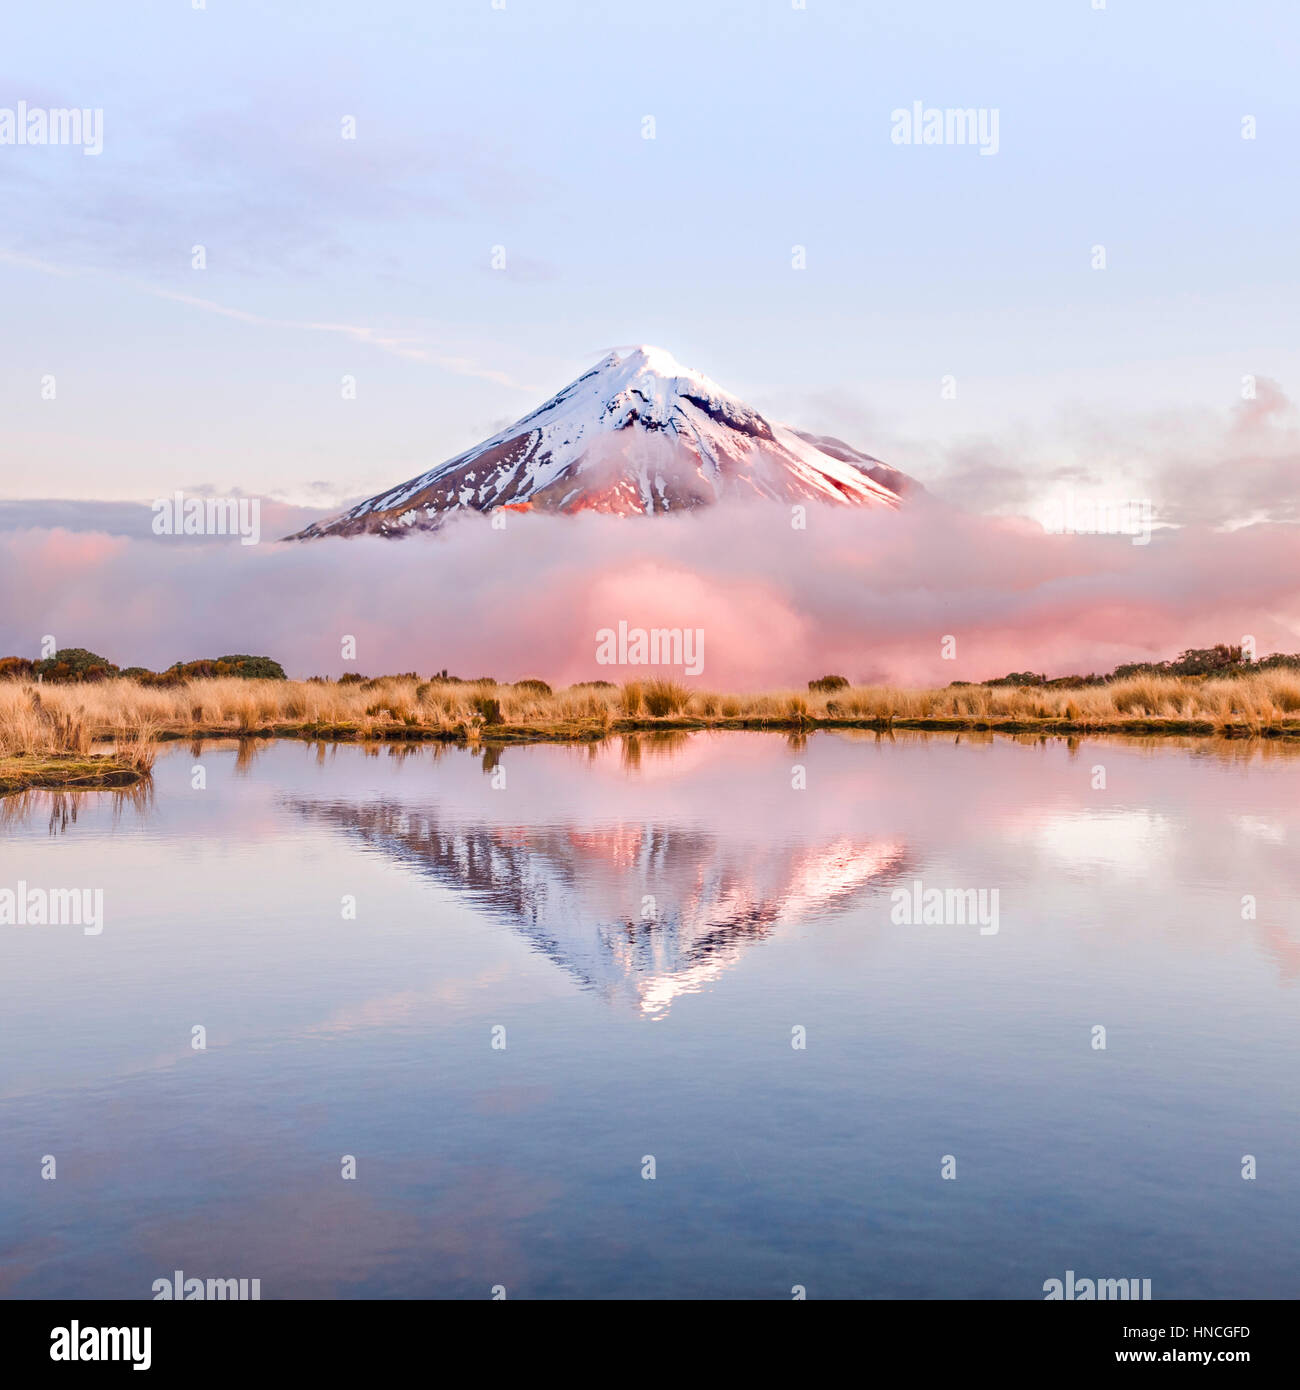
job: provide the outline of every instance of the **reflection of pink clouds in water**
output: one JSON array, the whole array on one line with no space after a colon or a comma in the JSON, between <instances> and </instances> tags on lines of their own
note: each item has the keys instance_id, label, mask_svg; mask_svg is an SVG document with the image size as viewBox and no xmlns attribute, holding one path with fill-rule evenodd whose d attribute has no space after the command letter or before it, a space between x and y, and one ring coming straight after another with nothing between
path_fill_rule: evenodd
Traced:
<instances>
[{"instance_id":1,"label":"reflection of pink clouds in water","mask_svg":"<svg viewBox=\"0 0 1300 1390\"><path fill-rule=\"evenodd\" d=\"M300 1037L341 1037L370 1030L386 1029L421 1021L434 1011L443 1013L464 1005L465 1001L507 980L509 972L504 965L464 978L439 979L435 984L406 989L382 996L369 998L337 1010L328 1017L299 1030Z\"/></svg>"},{"instance_id":2,"label":"reflection of pink clouds in water","mask_svg":"<svg viewBox=\"0 0 1300 1390\"><path fill-rule=\"evenodd\" d=\"M1281 979L1290 985L1300 979L1300 936L1293 935L1280 925L1266 923L1257 927L1257 935L1262 948L1275 964Z\"/></svg>"},{"instance_id":3,"label":"reflection of pink clouds in water","mask_svg":"<svg viewBox=\"0 0 1300 1390\"><path fill-rule=\"evenodd\" d=\"M638 669L597 666L595 633L616 623L704 629L703 687L796 685L832 669L854 678L934 683L1024 669L1089 670L1253 633L1261 650L1300 648L1300 573L1296 525L1260 525L1223 533L1201 527L1158 533L1146 547L1121 536L1049 536L1027 521L970 516L919 503L899 514L812 509L806 531L793 530L785 509L741 506L660 519L512 516L500 532L478 516L451 525L443 535L391 542L370 538L281 545L157 544L90 533L32 530L0 534L0 594L19 596L0 606L0 652L31 653L34 632L53 632L62 645L87 645L125 664L160 666L197 656L255 649L279 657L294 674L340 673L340 636L358 637L357 668L367 672L450 669L463 675L544 676L556 682L635 675ZM940 658L940 638L957 636L957 661Z\"/></svg>"},{"instance_id":4,"label":"reflection of pink clouds in water","mask_svg":"<svg viewBox=\"0 0 1300 1390\"><path fill-rule=\"evenodd\" d=\"M1020 832L1026 844L1048 860L1057 860L1072 871L1087 869L1102 870L1114 874L1141 875L1149 873L1153 864L1167 857L1176 830L1169 817L1142 810L1102 810L1057 811L1042 815L1018 827L1007 827L1010 833Z\"/></svg>"},{"instance_id":5,"label":"reflection of pink clouds in water","mask_svg":"<svg viewBox=\"0 0 1300 1390\"><path fill-rule=\"evenodd\" d=\"M1239 741L1189 741L1181 751L1158 739L1153 750L1128 739L1090 739L1088 763L1102 762L1120 786L1116 804L1103 792L1089 804L1065 808L1040 797L1001 816L1002 836L1024 860L1026 872L1056 879L1063 885L1089 881L1132 900L1165 900L1168 910L1099 911L1088 927L1100 950L1112 951L1118 939L1134 943L1153 930L1187 950L1232 956L1244 939L1255 941L1286 984L1300 978L1300 922L1291 906L1300 895L1300 861L1287 847L1300 828L1295 819L1295 778L1300 775L1300 746L1263 742L1254 748ZM1240 814L1225 794L1234 779L1221 781L1225 768L1256 769L1250 785L1252 812ZM1190 911L1189 894L1218 905L1213 911ZM1244 896L1257 898L1250 916L1243 913ZM1214 776L1215 793L1206 795L1205 777Z\"/></svg>"}]
</instances>

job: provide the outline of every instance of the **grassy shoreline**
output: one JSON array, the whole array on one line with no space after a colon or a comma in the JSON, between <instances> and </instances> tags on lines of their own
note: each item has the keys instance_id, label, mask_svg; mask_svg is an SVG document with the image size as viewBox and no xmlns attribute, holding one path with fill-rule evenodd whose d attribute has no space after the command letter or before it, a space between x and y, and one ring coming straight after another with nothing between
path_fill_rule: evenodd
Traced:
<instances>
[{"instance_id":1,"label":"grassy shoreline","mask_svg":"<svg viewBox=\"0 0 1300 1390\"><path fill-rule=\"evenodd\" d=\"M703 731L764 731L783 734L839 729L873 731L1041 733L1047 735L1121 734L1277 738L1300 738L1300 719L1264 725L1205 720L1136 718L1105 720L955 717L812 717L808 716L712 717L671 716L546 723L453 726L406 724L377 728L346 722L272 723L240 729L218 724L165 727L154 731L157 742L241 738L264 739L278 738L332 742L485 742L489 743L588 742L621 735ZM111 730L100 736L107 741L118 737Z\"/></svg>"},{"instance_id":2,"label":"grassy shoreline","mask_svg":"<svg viewBox=\"0 0 1300 1390\"><path fill-rule=\"evenodd\" d=\"M278 738L331 741L486 743L595 742L610 736L713 730L769 731L789 735L821 730L976 732L1061 736L1127 734L1300 740L1300 672L1270 669L1228 679L1143 675L1078 689L1045 689L1033 686L952 686L931 690L865 686L734 695L695 689L664 680L590 683L555 691L537 680L507 685L402 676L335 681L207 677L159 688L122 678L72 685L0 679L0 761L55 755L46 772L51 785L95 785L85 777L137 779L147 775L157 743L181 739ZM92 743L114 740L117 766L74 767L73 758L88 759ZM33 785L31 765L9 773L9 784Z\"/></svg>"},{"instance_id":3,"label":"grassy shoreline","mask_svg":"<svg viewBox=\"0 0 1300 1390\"><path fill-rule=\"evenodd\" d=\"M1300 721L1260 725L1177 719L1130 719L1106 721L1006 718L785 718L715 718L667 717L656 719L617 719L607 722L450 727L413 725L370 730L350 723L274 724L240 730L214 725L158 730L158 742L239 738L264 739L279 738L331 742L425 742L519 744L552 742L569 743L592 742L622 735L706 731L762 731L785 734L835 730L945 732L992 732L1067 736L1127 734L1243 738L1300 739Z\"/></svg>"}]
</instances>

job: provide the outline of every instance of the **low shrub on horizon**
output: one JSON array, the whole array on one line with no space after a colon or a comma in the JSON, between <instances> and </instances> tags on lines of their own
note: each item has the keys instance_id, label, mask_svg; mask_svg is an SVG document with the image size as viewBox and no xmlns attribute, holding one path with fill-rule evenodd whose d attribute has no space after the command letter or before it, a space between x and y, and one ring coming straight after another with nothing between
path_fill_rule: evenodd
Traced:
<instances>
[{"instance_id":1,"label":"low shrub on horizon","mask_svg":"<svg viewBox=\"0 0 1300 1390\"><path fill-rule=\"evenodd\" d=\"M1220 643L1209 649L1187 649L1174 661L1131 663L1120 665L1112 672L1111 679L1122 680L1137 676L1160 675L1185 677L1238 675L1256 668L1256 664L1245 657L1241 646ZM1265 661L1275 662L1279 653Z\"/></svg>"},{"instance_id":2,"label":"low shrub on horizon","mask_svg":"<svg viewBox=\"0 0 1300 1390\"><path fill-rule=\"evenodd\" d=\"M32 673L43 681L62 683L93 682L102 680L119 674L119 668L102 656L81 647L56 650L55 655L33 662Z\"/></svg>"},{"instance_id":3,"label":"low shrub on horizon","mask_svg":"<svg viewBox=\"0 0 1300 1390\"><path fill-rule=\"evenodd\" d=\"M234 675L251 679L287 680L287 676L281 664L273 659L265 656L242 654L235 654L217 657L214 664L219 668L215 674L226 675ZM188 671L189 666L177 662L170 670Z\"/></svg>"},{"instance_id":4,"label":"low shrub on horizon","mask_svg":"<svg viewBox=\"0 0 1300 1390\"><path fill-rule=\"evenodd\" d=\"M1005 676L982 682L987 687L1003 686L1032 687L1044 685L1047 679L1045 675L1027 671L1018 673L1013 672Z\"/></svg>"},{"instance_id":5,"label":"low shrub on horizon","mask_svg":"<svg viewBox=\"0 0 1300 1390\"><path fill-rule=\"evenodd\" d=\"M115 677L127 678L146 686L175 686L195 678L229 676L251 679L288 680L282 664L268 657L237 654L188 662L178 662L160 673L141 666L131 666L121 669L106 658L85 648L60 648L51 657L32 661L19 657L0 658L0 677L36 677L43 683L81 683L96 682Z\"/></svg>"},{"instance_id":6,"label":"low shrub on horizon","mask_svg":"<svg viewBox=\"0 0 1300 1390\"><path fill-rule=\"evenodd\" d=\"M1122 663L1108 674L1071 675L1052 678L1031 671L1011 673L979 682L952 681L949 688L978 684L987 687L1025 687L1047 689L1077 689L1150 677L1161 677L1194 680L1212 678L1234 678L1268 670L1300 670L1300 654L1275 653L1253 661L1247 658L1241 645L1217 644L1208 649L1187 649L1172 661Z\"/></svg>"}]
</instances>

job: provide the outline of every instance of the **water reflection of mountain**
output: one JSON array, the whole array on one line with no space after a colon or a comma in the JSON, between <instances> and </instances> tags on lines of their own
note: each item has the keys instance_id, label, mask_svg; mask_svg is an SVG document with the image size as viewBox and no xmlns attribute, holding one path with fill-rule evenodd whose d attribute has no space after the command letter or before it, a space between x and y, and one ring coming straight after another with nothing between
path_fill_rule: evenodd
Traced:
<instances>
[{"instance_id":1,"label":"water reflection of mountain","mask_svg":"<svg viewBox=\"0 0 1300 1390\"><path fill-rule=\"evenodd\" d=\"M846 906L873 884L902 871L903 845L844 834L821 844L741 843L707 831L659 824L622 823L595 827L466 823L441 819L436 811L383 802L357 803L297 801L288 804L303 817L328 824L434 879L521 931L533 944L587 987L611 1000L626 999L648 1015L663 1014L677 995L699 990L737 961L749 944L762 940L783 924Z\"/></svg>"}]
</instances>

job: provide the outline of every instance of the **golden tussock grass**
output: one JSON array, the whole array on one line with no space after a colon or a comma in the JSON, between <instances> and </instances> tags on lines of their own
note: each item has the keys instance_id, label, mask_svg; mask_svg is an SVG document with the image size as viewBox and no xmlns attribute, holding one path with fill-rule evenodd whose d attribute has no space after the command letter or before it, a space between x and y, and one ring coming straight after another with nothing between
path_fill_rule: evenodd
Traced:
<instances>
[{"instance_id":1,"label":"golden tussock grass","mask_svg":"<svg viewBox=\"0 0 1300 1390\"><path fill-rule=\"evenodd\" d=\"M1249 731L1300 731L1300 673L1271 670L1230 679L1202 679L1144 675L1083 688L1052 690L1039 687L955 686L932 690L856 685L832 691L789 689L747 694L696 689L663 677L632 680L621 686L582 685L550 692L528 684L519 686L395 677L348 683L201 678L173 687L142 687L127 678L80 685L37 685L27 680L0 680L0 754L55 752L87 754L94 740L116 739L118 754L146 770L157 736L282 733L358 738L474 737L490 727L541 736L593 736L636 724L785 726L917 723L1066 725L1082 730L1128 724L1193 725Z\"/></svg>"},{"instance_id":2,"label":"golden tussock grass","mask_svg":"<svg viewBox=\"0 0 1300 1390\"><path fill-rule=\"evenodd\" d=\"M0 681L0 791L9 792L30 787L116 785L149 774L156 756L156 736L153 722L137 714L127 713L110 727L118 745L110 752L94 755L92 746L96 737L110 731L89 714L83 701L74 696L83 694L89 687L37 687L27 682Z\"/></svg>"}]
</instances>

